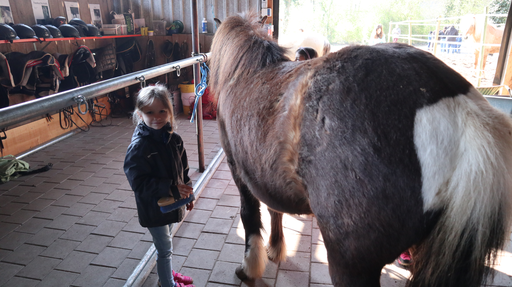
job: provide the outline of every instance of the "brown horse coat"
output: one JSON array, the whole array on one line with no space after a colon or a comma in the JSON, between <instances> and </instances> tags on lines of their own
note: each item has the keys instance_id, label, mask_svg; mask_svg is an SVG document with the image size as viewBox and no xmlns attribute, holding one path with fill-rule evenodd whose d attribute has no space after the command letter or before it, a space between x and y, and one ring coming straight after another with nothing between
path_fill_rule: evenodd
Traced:
<instances>
[{"instance_id":1,"label":"brown horse coat","mask_svg":"<svg viewBox=\"0 0 512 287\"><path fill-rule=\"evenodd\" d=\"M381 44L373 46L350 46L327 56L301 62L287 61L284 49L268 36L254 16L230 16L217 31L212 44L210 83L214 95L218 97L218 121L222 145L241 199L241 218L245 228L246 252L242 265L236 272L240 279L261 277L265 268L266 252L262 246L259 201L265 202L271 210L272 221L278 212L298 214L311 213L315 215L327 249L330 273L334 286L367 287L379 286L380 272L384 265L391 262L403 251L414 245L411 287L454 286L478 287L488 274L485 264L507 240L511 223L512 201L512 151L512 124L508 116L497 111L460 75L429 53L404 44ZM273 249L279 238L270 242Z\"/></svg>"}]
</instances>

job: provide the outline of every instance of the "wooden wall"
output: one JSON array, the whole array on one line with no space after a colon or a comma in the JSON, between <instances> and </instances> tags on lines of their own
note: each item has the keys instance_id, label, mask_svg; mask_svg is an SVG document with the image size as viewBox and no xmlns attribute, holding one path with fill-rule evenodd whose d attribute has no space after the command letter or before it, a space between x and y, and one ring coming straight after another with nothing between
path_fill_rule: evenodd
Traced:
<instances>
[{"instance_id":1,"label":"wooden wall","mask_svg":"<svg viewBox=\"0 0 512 287\"><path fill-rule=\"evenodd\" d=\"M51 122L38 118L29 123L14 128L10 128L6 130L7 139L3 140L4 148L2 155L11 154L15 155L23 153L70 131L77 128L67 129L62 129L58 121L59 115L55 113ZM91 49L100 48L111 44L115 46L120 45L129 38L97 38L95 39L83 39L45 42L11 43L0 44L0 53L18 52L27 53L37 50L43 50L49 53L72 54L76 51L79 45L85 45ZM134 65L134 70L141 70L146 68L146 54L149 40L153 41L155 49L155 65L165 64L168 60L163 51L163 46L166 40L181 44L185 43L189 46L187 57L190 57L192 49L192 41L191 34L177 34L170 36L144 36L136 35L135 39L139 42L142 50L142 59ZM9 0L15 24L22 23L30 26L36 23L33 13L31 0ZM90 2L83 0L78 0L81 19L87 23L91 23L91 17L88 4L100 4L103 24L111 24L111 19L108 13L113 10L113 0L94 0ZM168 76L169 85L175 87L180 83L193 80L192 67L182 70L181 77L177 78L173 75ZM51 17L66 16L64 1L49 0ZM213 34L200 34L200 41L201 52L209 52ZM141 86L135 85L117 92L122 93L129 92L132 97ZM110 110L110 106L106 97L98 99ZM151 80L166 83L166 76L162 76L157 79ZM91 118L89 114L85 118L87 122L91 122Z\"/></svg>"},{"instance_id":2,"label":"wooden wall","mask_svg":"<svg viewBox=\"0 0 512 287\"><path fill-rule=\"evenodd\" d=\"M36 24L33 11L31 0L9 0L14 22L16 24L22 23L30 26ZM89 1L83 0L68 1L71 2L79 2L79 8L80 18L87 23L91 23L91 17L88 4L100 4L103 23L110 23L109 12L113 10L113 2L110 0L93 0ZM48 0L51 17L55 18L59 16L66 16L64 1L58 0Z\"/></svg>"}]
</instances>

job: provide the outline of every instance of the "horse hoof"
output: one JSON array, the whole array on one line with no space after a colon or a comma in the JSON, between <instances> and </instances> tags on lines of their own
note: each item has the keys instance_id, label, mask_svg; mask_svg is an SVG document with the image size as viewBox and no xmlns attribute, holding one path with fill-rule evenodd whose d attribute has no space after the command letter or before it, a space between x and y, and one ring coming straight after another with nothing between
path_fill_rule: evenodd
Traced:
<instances>
[{"instance_id":1,"label":"horse hoof","mask_svg":"<svg viewBox=\"0 0 512 287\"><path fill-rule=\"evenodd\" d=\"M281 261L277 259L278 258L272 257L268 252L267 255L268 260L277 264Z\"/></svg>"},{"instance_id":2,"label":"horse hoof","mask_svg":"<svg viewBox=\"0 0 512 287\"><path fill-rule=\"evenodd\" d=\"M242 266L241 265L237 267L235 273L238 278L243 281L245 281L250 279L246 274L244 271Z\"/></svg>"}]
</instances>

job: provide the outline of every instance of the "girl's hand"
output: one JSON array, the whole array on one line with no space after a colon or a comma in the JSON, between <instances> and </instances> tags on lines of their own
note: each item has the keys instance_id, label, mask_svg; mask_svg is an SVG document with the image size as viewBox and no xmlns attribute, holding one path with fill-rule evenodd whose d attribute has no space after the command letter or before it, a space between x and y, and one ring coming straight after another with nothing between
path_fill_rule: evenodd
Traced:
<instances>
[{"instance_id":1,"label":"girl's hand","mask_svg":"<svg viewBox=\"0 0 512 287\"><path fill-rule=\"evenodd\" d=\"M189 202L186 206L186 210L189 211L193 209L194 205L194 201Z\"/></svg>"},{"instance_id":2,"label":"girl's hand","mask_svg":"<svg viewBox=\"0 0 512 287\"><path fill-rule=\"evenodd\" d=\"M177 186L181 197L184 198L188 198L193 192L193 188L187 185L182 184L178 184Z\"/></svg>"}]
</instances>

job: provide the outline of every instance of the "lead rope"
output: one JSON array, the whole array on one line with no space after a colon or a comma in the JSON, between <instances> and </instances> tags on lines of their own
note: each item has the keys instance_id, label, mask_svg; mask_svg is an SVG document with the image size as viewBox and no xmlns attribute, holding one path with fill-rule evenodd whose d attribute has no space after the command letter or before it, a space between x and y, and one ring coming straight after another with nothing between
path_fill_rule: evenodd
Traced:
<instances>
[{"instance_id":1,"label":"lead rope","mask_svg":"<svg viewBox=\"0 0 512 287\"><path fill-rule=\"evenodd\" d=\"M207 87L207 76L209 69L205 62L203 62L200 67L201 75L201 80L199 84L195 86L195 94L196 96L191 118L190 122L193 123L198 103L201 97L204 93Z\"/></svg>"}]
</instances>

